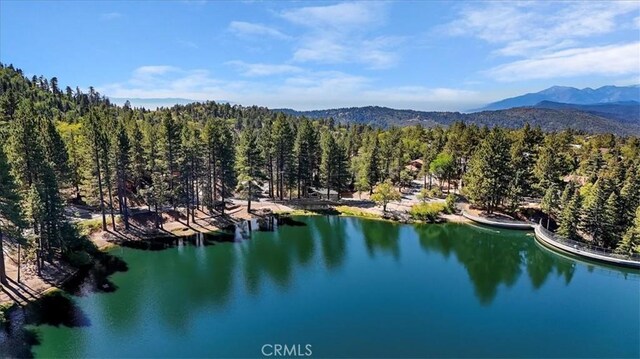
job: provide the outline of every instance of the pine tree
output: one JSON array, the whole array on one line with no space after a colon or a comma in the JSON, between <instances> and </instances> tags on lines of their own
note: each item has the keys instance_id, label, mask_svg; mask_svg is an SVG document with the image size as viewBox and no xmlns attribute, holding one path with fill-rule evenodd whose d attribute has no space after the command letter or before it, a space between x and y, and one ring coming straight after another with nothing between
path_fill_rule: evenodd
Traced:
<instances>
[{"instance_id":1,"label":"pine tree","mask_svg":"<svg viewBox=\"0 0 640 359\"><path fill-rule=\"evenodd\" d=\"M9 170L9 165L5 153L0 146L0 284L7 284L6 272L4 262L4 249L5 235L20 240L21 235L20 230L24 225L21 210L18 204L20 203L20 197L13 178Z\"/></svg>"},{"instance_id":2,"label":"pine tree","mask_svg":"<svg viewBox=\"0 0 640 359\"><path fill-rule=\"evenodd\" d=\"M333 189L340 194L340 191L344 190L349 179L348 165L346 159L346 151L342 145L336 141L334 135L330 133L326 133L323 137L322 144L321 167L321 177L323 185L325 186L327 191L326 195L328 200L330 199L330 190Z\"/></svg>"},{"instance_id":3,"label":"pine tree","mask_svg":"<svg viewBox=\"0 0 640 359\"><path fill-rule=\"evenodd\" d=\"M295 174L295 163L293 160L293 151L294 137L291 127L282 113L279 113L273 125L273 139L274 143L278 185L277 190L280 200L284 200L285 185L290 186L293 182Z\"/></svg>"},{"instance_id":4,"label":"pine tree","mask_svg":"<svg viewBox=\"0 0 640 359\"><path fill-rule=\"evenodd\" d=\"M541 148L533 170L538 182L537 186L540 191L544 191L554 184L560 187L561 183L561 177L567 169L567 161L563 154L564 146L558 135L550 134L544 139L544 144Z\"/></svg>"},{"instance_id":5,"label":"pine tree","mask_svg":"<svg viewBox=\"0 0 640 359\"><path fill-rule=\"evenodd\" d=\"M604 239L606 227L605 212L605 207L607 200L607 195L604 189L605 185L603 184L601 179L598 179L594 185L590 194L588 195L583 204L583 209L582 228L587 234L591 235L593 242L599 245L604 245Z\"/></svg>"},{"instance_id":6,"label":"pine tree","mask_svg":"<svg viewBox=\"0 0 640 359\"><path fill-rule=\"evenodd\" d=\"M61 184L69 182L69 173L70 175L68 153L63 140L54 123L51 119L43 119L41 127L42 138L41 139L45 160L49 161L52 165L58 181Z\"/></svg>"},{"instance_id":7,"label":"pine tree","mask_svg":"<svg viewBox=\"0 0 640 359\"><path fill-rule=\"evenodd\" d=\"M556 211L558 207L558 201L559 203L558 194L558 188L554 182L545 192L543 197L541 201L541 208L547 215L546 228L549 229L550 223L550 219Z\"/></svg>"},{"instance_id":8,"label":"pine tree","mask_svg":"<svg viewBox=\"0 0 640 359\"><path fill-rule=\"evenodd\" d=\"M106 231L107 227L106 222L105 206L101 158L100 153L101 149L100 144L102 135L101 128L98 122L98 117L94 111L91 111L89 115L84 120L83 125L84 137L87 142L86 148L87 147L92 165L89 177L93 179L94 173L97 179L97 184L99 200L99 205L102 217L102 230ZM88 187L94 189L93 185Z\"/></svg>"},{"instance_id":9,"label":"pine tree","mask_svg":"<svg viewBox=\"0 0 640 359\"><path fill-rule=\"evenodd\" d=\"M618 245L616 249L617 253L625 255L640 254L640 205L635 212L635 218L633 226L629 227L627 231Z\"/></svg>"},{"instance_id":10,"label":"pine tree","mask_svg":"<svg viewBox=\"0 0 640 359\"><path fill-rule=\"evenodd\" d=\"M559 226L557 232L562 237L572 240L581 240L578 231L580 222L581 200L579 192L571 186L567 186L567 188L571 188L571 192L564 191L562 197L561 204L562 202L562 210L559 219Z\"/></svg>"},{"instance_id":11,"label":"pine tree","mask_svg":"<svg viewBox=\"0 0 640 359\"><path fill-rule=\"evenodd\" d=\"M268 119L263 122L263 126L259 132L258 144L262 152L261 155L264 159L265 167L266 165L265 171L268 176L268 190L270 198L275 198L274 189L274 164L275 148L273 140L273 134L272 123L270 119Z\"/></svg>"},{"instance_id":12,"label":"pine tree","mask_svg":"<svg viewBox=\"0 0 640 359\"><path fill-rule=\"evenodd\" d=\"M378 138L377 133L372 133L373 141L369 150L369 154L367 158L367 162L366 173L370 191L370 196L373 192L373 187L380 181L381 177L380 165L379 142Z\"/></svg>"},{"instance_id":13,"label":"pine tree","mask_svg":"<svg viewBox=\"0 0 640 359\"><path fill-rule=\"evenodd\" d=\"M263 152L259 149L257 138L254 130L250 128L245 128L242 132L238 148L237 157L236 168L238 175L238 190L246 195L248 202L247 211L251 212L251 202L255 189L256 184L265 178L264 171L264 165Z\"/></svg>"},{"instance_id":14,"label":"pine tree","mask_svg":"<svg viewBox=\"0 0 640 359\"><path fill-rule=\"evenodd\" d=\"M308 120L305 119L301 122L297 132L294 148L297 172L296 176L297 182L297 197L306 196L307 190L311 183L313 172L313 154L311 153L313 144L314 136L313 129Z\"/></svg>"},{"instance_id":15,"label":"pine tree","mask_svg":"<svg viewBox=\"0 0 640 359\"><path fill-rule=\"evenodd\" d=\"M480 144L478 149L471 159L469 165L468 171L464 179L465 184L465 192L473 203L481 205L486 208L489 213L492 213L503 201L508 192L510 180L509 175L509 163L510 159L509 150L509 142L502 130L494 128L484 140ZM440 177L444 176L444 170L440 170ZM446 167L448 166L444 165L438 167Z\"/></svg>"},{"instance_id":16,"label":"pine tree","mask_svg":"<svg viewBox=\"0 0 640 359\"><path fill-rule=\"evenodd\" d=\"M179 157L180 150L181 126L174 120L170 111L166 111L161 122L160 141L161 145L160 148L163 154L163 157L167 165L167 173L169 192L169 200L174 209L176 208L177 202L176 194L178 189L176 188L177 166L177 161Z\"/></svg>"},{"instance_id":17,"label":"pine tree","mask_svg":"<svg viewBox=\"0 0 640 359\"><path fill-rule=\"evenodd\" d=\"M233 135L229 127L225 125L222 125L220 133L220 137L218 143L218 166L220 169L220 191L223 204L222 209L222 213L224 213L224 205L225 197L230 196L236 184L235 161L235 150L234 146Z\"/></svg>"},{"instance_id":18,"label":"pine tree","mask_svg":"<svg viewBox=\"0 0 640 359\"><path fill-rule=\"evenodd\" d=\"M127 230L129 229L128 188L128 182L130 178L130 154L131 148L128 136L122 123L117 122L115 131L116 135L116 140L113 142L114 146L113 150L115 162L116 174L116 184L118 200L120 207L120 211L123 217L124 223Z\"/></svg>"},{"instance_id":19,"label":"pine tree","mask_svg":"<svg viewBox=\"0 0 640 359\"><path fill-rule=\"evenodd\" d=\"M614 192L612 192L605 203L603 219L603 226L604 228L602 238L603 242L606 247L616 247L618 242L620 241L625 229L619 225L618 219L621 212L619 196Z\"/></svg>"}]
</instances>

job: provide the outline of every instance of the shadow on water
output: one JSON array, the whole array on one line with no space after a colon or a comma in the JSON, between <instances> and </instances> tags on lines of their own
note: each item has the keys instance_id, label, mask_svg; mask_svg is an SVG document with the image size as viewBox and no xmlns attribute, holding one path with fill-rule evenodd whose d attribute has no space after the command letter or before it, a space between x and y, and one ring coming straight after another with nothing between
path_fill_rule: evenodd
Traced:
<instances>
[{"instance_id":1,"label":"shadow on water","mask_svg":"<svg viewBox=\"0 0 640 359\"><path fill-rule=\"evenodd\" d=\"M78 272L62 286L62 291L57 291L47 294L23 307L15 307L8 312L8 323L4 328L0 328L0 352L3 357L33 357L32 348L40 343L37 330L31 327L42 325L73 327L86 327L91 325L89 318L75 302L71 296L85 296L91 293L101 292L106 293L117 291L117 286L109 280L109 276L117 272L126 272L128 268L127 264L120 258L107 253L97 252L94 256L94 265L80 268Z\"/></svg>"},{"instance_id":2,"label":"shadow on water","mask_svg":"<svg viewBox=\"0 0 640 359\"><path fill-rule=\"evenodd\" d=\"M9 320L5 326L0 332L0 354L4 357L12 357L29 358L33 357L32 348L41 342L37 329L32 327L41 325L62 326L73 328L90 326L91 322L87 316L66 293L58 291L46 295L24 307L16 307L10 310L7 314Z\"/></svg>"}]
</instances>

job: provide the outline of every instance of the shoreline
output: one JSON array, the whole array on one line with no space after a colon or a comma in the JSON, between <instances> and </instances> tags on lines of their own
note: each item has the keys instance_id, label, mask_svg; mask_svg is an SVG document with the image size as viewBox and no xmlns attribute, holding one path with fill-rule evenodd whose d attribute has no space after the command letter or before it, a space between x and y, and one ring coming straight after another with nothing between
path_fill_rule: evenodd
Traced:
<instances>
[{"instance_id":1,"label":"shoreline","mask_svg":"<svg viewBox=\"0 0 640 359\"><path fill-rule=\"evenodd\" d=\"M139 241L149 238L164 236L172 236L178 238L186 237L200 233L215 233L223 230L222 226L216 226L210 223L203 225L197 223L212 217L208 216L205 218L197 217L196 224L187 227L184 220L178 219L164 222L162 231L152 228L140 227L141 232L134 235L126 232L122 227L115 233L109 229L105 231L101 230L86 234L95 246L98 252L105 253L114 248L121 246L117 241ZM270 215L300 215L304 216L325 215L331 215L344 216L383 221L402 224L422 224L429 223L433 224L456 223L471 223L471 221L459 214L440 214L438 222L427 222L411 220L404 221L389 217L384 217L377 213L358 207L345 205L335 206L329 206L324 214L322 210L315 211L303 209L295 209L289 206L265 202L257 202L258 206L252 210L271 210ZM20 290L29 279L40 281L38 290L30 290L18 300L2 291L1 293L0 310L5 312L16 305L23 307L40 299L50 293L63 290L65 284L76 277L83 270L67 265L73 271L52 282L46 282L36 275L24 275L20 283L14 285L14 290ZM261 218L261 216L247 213L246 206L241 206L240 210L218 217L223 219L228 225L251 219Z\"/></svg>"}]
</instances>

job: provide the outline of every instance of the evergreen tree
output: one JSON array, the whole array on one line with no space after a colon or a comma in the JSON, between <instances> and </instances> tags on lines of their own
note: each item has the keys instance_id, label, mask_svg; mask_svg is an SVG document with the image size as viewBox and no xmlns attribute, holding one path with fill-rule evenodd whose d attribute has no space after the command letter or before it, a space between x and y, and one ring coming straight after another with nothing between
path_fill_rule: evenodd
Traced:
<instances>
[{"instance_id":1,"label":"evergreen tree","mask_svg":"<svg viewBox=\"0 0 640 359\"><path fill-rule=\"evenodd\" d=\"M178 175L177 166L177 161L179 157L180 150L181 128L180 124L174 120L170 111L166 111L162 119L160 135L161 150L166 164L169 193L169 200L174 209L176 208L176 197L177 189L175 177Z\"/></svg>"},{"instance_id":2,"label":"evergreen tree","mask_svg":"<svg viewBox=\"0 0 640 359\"><path fill-rule=\"evenodd\" d=\"M9 170L9 165L5 153L0 146L0 284L7 285L7 281L4 258L4 243L8 238L6 236L20 240L21 234L20 228L25 224L23 223L21 210L18 204L20 203L20 197L13 178Z\"/></svg>"},{"instance_id":3,"label":"evergreen tree","mask_svg":"<svg viewBox=\"0 0 640 359\"><path fill-rule=\"evenodd\" d=\"M127 183L130 177L130 152L131 148L129 140L123 125L118 121L115 129L116 139L113 143L114 147L112 151L114 155L116 174L116 184L118 201L120 209L120 213L122 214L126 230L129 230L129 218L128 199L129 195Z\"/></svg>"},{"instance_id":4,"label":"evergreen tree","mask_svg":"<svg viewBox=\"0 0 640 359\"><path fill-rule=\"evenodd\" d=\"M94 177L94 172L97 180L97 185L99 200L99 206L102 217L102 230L106 231L107 227L106 222L105 205L103 185L102 169L100 152L101 150L100 144L102 136L101 129L98 122L98 117L93 110L85 119L83 123L84 138L86 139L87 143L86 147L89 153L90 161L92 165L89 170L90 172L89 177L93 179ZM94 189L93 185L88 188Z\"/></svg>"},{"instance_id":5,"label":"evergreen tree","mask_svg":"<svg viewBox=\"0 0 640 359\"><path fill-rule=\"evenodd\" d=\"M309 121L305 119L301 122L297 132L294 148L297 172L297 197L306 196L308 187L310 186L313 174L313 154L311 151L316 148L313 148L314 136L313 129Z\"/></svg>"},{"instance_id":6,"label":"evergreen tree","mask_svg":"<svg viewBox=\"0 0 640 359\"><path fill-rule=\"evenodd\" d=\"M536 163L533 170L538 182L537 186L540 191L544 191L554 185L561 186L561 177L567 169L567 161L563 152L564 150L564 145L558 135L551 134L546 137L544 141L544 144L540 150Z\"/></svg>"},{"instance_id":7,"label":"evergreen tree","mask_svg":"<svg viewBox=\"0 0 640 359\"><path fill-rule=\"evenodd\" d=\"M238 148L236 167L238 174L238 188L239 192L244 193L248 201L248 212L251 212L251 202L255 189L257 183L264 179L263 154L259 147L254 129L247 128L242 132Z\"/></svg>"},{"instance_id":8,"label":"evergreen tree","mask_svg":"<svg viewBox=\"0 0 640 359\"><path fill-rule=\"evenodd\" d=\"M621 213L620 202L618 195L612 191L604 205L603 225L604 229L602 238L603 242L606 247L615 247L620 240L626 228L620 226L618 219Z\"/></svg>"},{"instance_id":9,"label":"evergreen tree","mask_svg":"<svg viewBox=\"0 0 640 359\"><path fill-rule=\"evenodd\" d=\"M273 131L271 119L268 119L263 122L263 126L259 132L258 144L262 152L261 156L264 158L265 166L266 166L265 171L268 177L268 190L270 198L275 198L274 189L274 169L275 147L273 140Z\"/></svg>"},{"instance_id":10,"label":"evergreen tree","mask_svg":"<svg viewBox=\"0 0 640 359\"><path fill-rule=\"evenodd\" d=\"M378 138L377 133L372 133L373 141L369 150L369 155L367 159L367 166L366 173L370 191L370 196L373 192L373 187L380 181L381 177L380 165L379 142Z\"/></svg>"},{"instance_id":11,"label":"evergreen tree","mask_svg":"<svg viewBox=\"0 0 640 359\"><path fill-rule=\"evenodd\" d=\"M562 237L572 240L580 240L578 232L580 222L581 200L579 192L571 187L573 191L566 195L566 190L563 194L561 202L563 205L559 220L559 226L557 232Z\"/></svg>"},{"instance_id":12,"label":"evergreen tree","mask_svg":"<svg viewBox=\"0 0 640 359\"><path fill-rule=\"evenodd\" d=\"M278 185L277 190L278 197L282 200L284 199L285 189L285 185L290 187L293 182L295 174L295 164L293 160L293 152L294 136L291 127L282 113L279 112L273 125L273 139L274 143Z\"/></svg>"},{"instance_id":13,"label":"evergreen tree","mask_svg":"<svg viewBox=\"0 0 640 359\"><path fill-rule=\"evenodd\" d=\"M217 151L218 155L218 166L220 170L220 191L223 204L222 209L222 213L224 213L224 202L226 197L231 195L233 189L236 185L235 160L235 151L233 139L233 135L229 127L224 124L221 128Z\"/></svg>"},{"instance_id":14,"label":"evergreen tree","mask_svg":"<svg viewBox=\"0 0 640 359\"><path fill-rule=\"evenodd\" d=\"M640 207L638 207L635 212L635 218L633 226L629 227L627 231L618 245L615 251L620 254L627 255L640 254Z\"/></svg>"},{"instance_id":15,"label":"evergreen tree","mask_svg":"<svg viewBox=\"0 0 640 359\"><path fill-rule=\"evenodd\" d=\"M494 128L484 140L480 144L478 149L471 159L469 165L469 169L465 177L465 192L473 203L481 205L491 214L502 203L508 191L510 181L509 170L509 163L510 159L509 148L509 142L502 130Z\"/></svg>"},{"instance_id":16,"label":"evergreen tree","mask_svg":"<svg viewBox=\"0 0 640 359\"><path fill-rule=\"evenodd\" d=\"M583 209L582 228L587 234L591 235L593 242L599 245L605 245L603 237L605 236L605 231L607 227L605 216L605 207L608 197L604 189L605 186L599 178L594 185L591 191L588 195L583 204Z\"/></svg>"}]
</instances>

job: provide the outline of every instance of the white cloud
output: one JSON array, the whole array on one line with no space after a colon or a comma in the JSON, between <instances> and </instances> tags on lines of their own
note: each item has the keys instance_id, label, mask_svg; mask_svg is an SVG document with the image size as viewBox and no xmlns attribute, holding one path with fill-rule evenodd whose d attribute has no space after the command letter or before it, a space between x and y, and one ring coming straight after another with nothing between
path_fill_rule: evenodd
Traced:
<instances>
[{"instance_id":1,"label":"white cloud","mask_svg":"<svg viewBox=\"0 0 640 359\"><path fill-rule=\"evenodd\" d=\"M104 20L114 20L123 17L123 16L121 13L117 12L108 12L110 13L105 13L101 14L101 19Z\"/></svg>"},{"instance_id":2,"label":"white cloud","mask_svg":"<svg viewBox=\"0 0 640 359\"><path fill-rule=\"evenodd\" d=\"M290 37L273 28L266 26L262 24L253 23L238 21L233 21L228 25L228 30L238 36L245 37L266 36L278 39L287 39Z\"/></svg>"},{"instance_id":3,"label":"white cloud","mask_svg":"<svg viewBox=\"0 0 640 359\"><path fill-rule=\"evenodd\" d=\"M459 18L444 26L443 30L451 35L476 37L490 43L502 46L495 53L505 56L532 56L578 45L581 39L609 33L619 27L619 17L637 14L640 9L640 3L629 1L619 2L576 2L572 3L544 2L527 2L523 3L495 2L471 5L463 8L459 14Z\"/></svg>"},{"instance_id":4,"label":"white cloud","mask_svg":"<svg viewBox=\"0 0 640 359\"><path fill-rule=\"evenodd\" d=\"M224 100L245 105L259 105L273 108L290 107L302 110L357 106L375 105L423 110L461 110L474 107L489 100L486 94L468 90L444 88L429 88L420 86L380 87L374 79L353 75L338 71L294 71L292 75L276 83L269 83L262 81L231 81L216 79L207 71L199 69L186 70L169 66L144 66L133 71L131 77L127 81L105 85L96 89L107 96L119 98L184 98L196 100ZM255 64L242 64L240 66Z\"/></svg>"},{"instance_id":5,"label":"white cloud","mask_svg":"<svg viewBox=\"0 0 640 359\"><path fill-rule=\"evenodd\" d=\"M284 74L291 73L297 73L303 71L300 67L284 64L275 64L253 63L248 63L241 61L236 60L227 62L228 65L232 65L242 73L242 75L250 77L267 76Z\"/></svg>"},{"instance_id":6,"label":"white cloud","mask_svg":"<svg viewBox=\"0 0 640 359\"><path fill-rule=\"evenodd\" d=\"M298 37L292 60L296 62L313 62L325 64L334 64L349 63L362 64L371 69L380 69L392 67L399 61L397 50L405 38L397 36L372 36L371 33L385 23L387 4L379 2L354 2L323 6L304 7L285 11L280 14L282 18L305 29L302 35Z\"/></svg>"},{"instance_id":7,"label":"white cloud","mask_svg":"<svg viewBox=\"0 0 640 359\"><path fill-rule=\"evenodd\" d=\"M315 29L336 30L341 31L347 29L359 27L363 27L375 22L379 22L383 20L384 4L379 2L359 2L355 3L342 3L334 5L324 6L305 7L301 8L284 11L282 17L294 23Z\"/></svg>"},{"instance_id":8,"label":"white cloud","mask_svg":"<svg viewBox=\"0 0 640 359\"><path fill-rule=\"evenodd\" d=\"M606 75L604 76L635 74L640 74L640 60L638 56L640 52L640 42L596 47L575 48L557 51L553 53L505 64L489 70L486 74L498 80L506 82L535 79L544 79L590 75Z\"/></svg>"}]
</instances>

